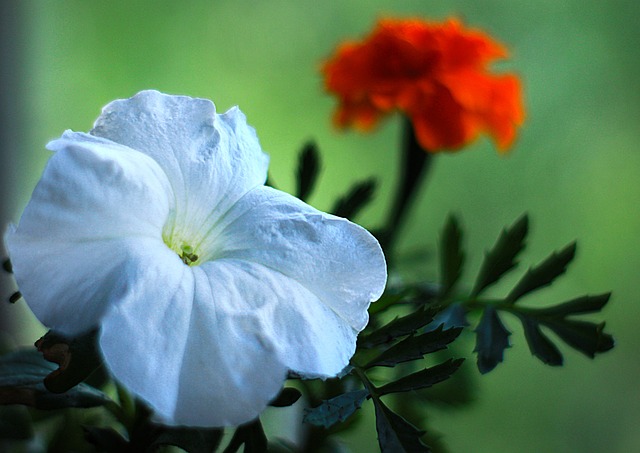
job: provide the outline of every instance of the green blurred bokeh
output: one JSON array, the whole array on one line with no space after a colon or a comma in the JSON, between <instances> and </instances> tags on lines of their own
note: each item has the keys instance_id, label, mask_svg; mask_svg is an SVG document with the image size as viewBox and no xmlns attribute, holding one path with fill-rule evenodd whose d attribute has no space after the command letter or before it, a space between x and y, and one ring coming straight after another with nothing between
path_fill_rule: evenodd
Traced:
<instances>
[{"instance_id":1,"label":"green blurred bokeh","mask_svg":"<svg viewBox=\"0 0 640 453\"><path fill-rule=\"evenodd\" d=\"M566 277L527 303L557 302L586 293L615 292L611 303L602 316L617 340L617 348L593 361L567 350L565 368L549 368L532 358L514 322L513 348L507 351L506 364L479 379L479 401L463 411L434 410L431 422L455 452L640 452L640 391L636 378L640 373L640 304L638 300L640 165L640 1L583 2L579 0L499 1L353 0L346 2L227 0L189 1L128 1L44 0L21 2L24 37L21 102L24 126L16 146L3 155L13 170L9 211L14 222L26 203L48 157L44 144L67 129L87 131L105 103L147 88L213 99L220 111L238 104L256 129L264 149L271 155L271 175L281 189L292 190L296 152L307 139L316 139L324 157L324 172L311 204L324 210L355 181L374 175L381 181L377 202L358 219L369 228L378 224L390 198L398 163L398 118L387 120L375 134L337 133L329 123L335 100L323 93L318 67L339 41L365 35L379 16L462 17L467 24L485 29L512 49L512 59L498 67L519 72L525 81L528 118L515 148L507 158L498 157L489 140L481 140L462 153L437 157L434 169L403 234L401 249L433 248L447 212L458 212L468 233L469 278L500 229L527 210L533 218L533 228L524 263L534 263L574 239L579 239L579 255ZM376 451L372 424L349 443L355 452ZM415 268L416 275L437 277L434 263ZM23 335L16 341L30 343L34 338Z\"/></svg>"}]
</instances>

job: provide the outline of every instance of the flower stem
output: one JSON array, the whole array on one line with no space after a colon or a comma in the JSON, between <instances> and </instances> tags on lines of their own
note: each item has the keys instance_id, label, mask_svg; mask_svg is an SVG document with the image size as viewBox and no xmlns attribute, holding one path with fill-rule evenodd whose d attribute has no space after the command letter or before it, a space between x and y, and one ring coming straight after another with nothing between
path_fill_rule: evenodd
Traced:
<instances>
[{"instance_id":1,"label":"flower stem","mask_svg":"<svg viewBox=\"0 0 640 453\"><path fill-rule=\"evenodd\" d=\"M386 252L390 252L395 243L399 230L406 218L410 207L414 199L421 182L430 169L432 161L432 154L422 148L416 140L414 129L409 118L403 117L402 145L403 151L403 160L394 200L382 235L380 239Z\"/></svg>"}]
</instances>

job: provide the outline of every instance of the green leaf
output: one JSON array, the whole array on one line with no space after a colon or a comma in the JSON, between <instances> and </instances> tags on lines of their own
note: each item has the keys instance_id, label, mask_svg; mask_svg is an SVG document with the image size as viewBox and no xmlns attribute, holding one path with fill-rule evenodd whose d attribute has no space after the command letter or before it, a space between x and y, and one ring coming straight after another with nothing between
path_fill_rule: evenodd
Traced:
<instances>
[{"instance_id":1,"label":"green leaf","mask_svg":"<svg viewBox=\"0 0 640 453\"><path fill-rule=\"evenodd\" d=\"M431 452L430 448L423 443L421 439L424 432L418 429L402 417L392 411L378 398L373 398L376 418L376 426L381 453L416 453Z\"/></svg>"},{"instance_id":2,"label":"green leaf","mask_svg":"<svg viewBox=\"0 0 640 453\"><path fill-rule=\"evenodd\" d=\"M608 302L612 293L605 293L600 295L590 296L582 296L555 306L547 307L537 310L540 315L547 317L564 317L570 315L599 312Z\"/></svg>"},{"instance_id":3,"label":"green leaf","mask_svg":"<svg viewBox=\"0 0 640 453\"><path fill-rule=\"evenodd\" d=\"M513 303L526 294L530 292L549 285L558 277L564 273L568 265L575 257L576 247L576 243L574 242L558 252L554 252L542 262L536 266L529 269L512 290L506 298L507 303Z\"/></svg>"},{"instance_id":4,"label":"green leaf","mask_svg":"<svg viewBox=\"0 0 640 453\"><path fill-rule=\"evenodd\" d=\"M544 363L553 366L561 366L563 363L563 356L556 346L551 342L547 336L542 333L537 322L527 317L521 317L526 340L532 354L538 358Z\"/></svg>"},{"instance_id":5,"label":"green leaf","mask_svg":"<svg viewBox=\"0 0 640 453\"><path fill-rule=\"evenodd\" d=\"M514 222L510 227L503 230L491 250L487 251L486 253L473 289L471 293L471 297L475 297L488 287L496 282L505 274L518 265L516 258L525 247L525 241L528 231L528 216L525 214Z\"/></svg>"},{"instance_id":6,"label":"green leaf","mask_svg":"<svg viewBox=\"0 0 640 453\"><path fill-rule=\"evenodd\" d=\"M461 275L464 261L464 254L461 243L463 234L458 221L454 215L449 215L442 234L440 250L440 261L442 286L440 296L442 299L448 296Z\"/></svg>"},{"instance_id":7,"label":"green leaf","mask_svg":"<svg viewBox=\"0 0 640 453\"><path fill-rule=\"evenodd\" d=\"M513 312L521 319L529 346L533 354L546 363L552 365L561 365L563 361L561 353L548 337L542 333L540 327L546 327L552 331L567 344L573 348L592 358L598 353L607 351L614 347L614 341L611 335L604 333L604 323L599 324L591 322L567 318L571 315L599 312L608 302L610 294L606 293L600 295L579 297L561 304L540 309L514 308Z\"/></svg>"},{"instance_id":8,"label":"green leaf","mask_svg":"<svg viewBox=\"0 0 640 453\"><path fill-rule=\"evenodd\" d=\"M269 403L270 406L277 407L288 407L296 403L303 394L297 389L292 387L286 387L288 388L283 388L276 398Z\"/></svg>"},{"instance_id":9,"label":"green leaf","mask_svg":"<svg viewBox=\"0 0 640 453\"><path fill-rule=\"evenodd\" d=\"M59 368L55 370L45 378L44 383L48 390L55 393L64 393L84 380L102 365L102 359L97 346L97 329L79 337L71 339L50 331L36 342L36 346L46 360L58 364Z\"/></svg>"},{"instance_id":10,"label":"green leaf","mask_svg":"<svg viewBox=\"0 0 640 453\"><path fill-rule=\"evenodd\" d=\"M319 405L314 408L309 409L305 409L303 421L318 426L322 426L327 428L339 422L343 422L352 415L355 411L359 409L364 401L369 395L369 390L355 390L324 401Z\"/></svg>"},{"instance_id":11,"label":"green leaf","mask_svg":"<svg viewBox=\"0 0 640 453\"><path fill-rule=\"evenodd\" d=\"M244 453L263 453L267 451L268 441L261 423L259 419L255 420L255 421L242 425L236 429L232 438L223 453L232 453L238 451L241 446L244 445Z\"/></svg>"},{"instance_id":12,"label":"green leaf","mask_svg":"<svg viewBox=\"0 0 640 453\"><path fill-rule=\"evenodd\" d=\"M447 379L458 370L464 359L449 359L447 361L429 368L419 371L385 385L377 389L380 396L391 393L397 393L422 389L430 387L435 384L443 381Z\"/></svg>"},{"instance_id":13,"label":"green leaf","mask_svg":"<svg viewBox=\"0 0 640 453\"><path fill-rule=\"evenodd\" d=\"M364 208L373 198L376 188L377 183L374 177L357 183L351 187L348 193L339 199L337 201L331 211L336 216L350 219L355 218L362 208Z\"/></svg>"},{"instance_id":14,"label":"green leaf","mask_svg":"<svg viewBox=\"0 0 640 453\"><path fill-rule=\"evenodd\" d=\"M358 338L358 346L368 348L390 342L400 337L415 333L419 329L429 324L432 320L432 315L433 311L424 307L420 307L416 311L402 317L397 317L388 323L369 334Z\"/></svg>"},{"instance_id":15,"label":"green leaf","mask_svg":"<svg viewBox=\"0 0 640 453\"><path fill-rule=\"evenodd\" d=\"M173 427L161 426L156 438L151 444L149 450L155 452L159 446L170 445L178 447L190 453L208 453L216 451L221 441L223 434L223 429L217 428L206 428L186 427L182 426L178 427Z\"/></svg>"},{"instance_id":16,"label":"green leaf","mask_svg":"<svg viewBox=\"0 0 640 453\"><path fill-rule=\"evenodd\" d=\"M594 358L597 353L606 352L614 347L614 341L611 335L604 333L604 323L597 324L590 322L578 320L564 319L546 319L541 322L550 329L570 346L590 357Z\"/></svg>"},{"instance_id":17,"label":"green leaf","mask_svg":"<svg viewBox=\"0 0 640 453\"><path fill-rule=\"evenodd\" d=\"M19 350L0 357L0 404L20 404L42 409L57 409L69 407L81 407L85 408L103 405L111 401L103 392L85 384L79 384L63 394L50 392L44 385L44 379L57 369L55 365L43 359L37 351L31 350Z\"/></svg>"},{"instance_id":18,"label":"green leaf","mask_svg":"<svg viewBox=\"0 0 640 453\"><path fill-rule=\"evenodd\" d=\"M452 328L444 330L441 325L434 330L417 335L408 337L392 346L365 365L366 369L377 366L393 367L399 363L420 359L425 355L446 348L448 344L457 338L462 329L460 328Z\"/></svg>"},{"instance_id":19,"label":"green leaf","mask_svg":"<svg viewBox=\"0 0 640 453\"><path fill-rule=\"evenodd\" d=\"M312 192L318 176L321 166L319 154L315 143L309 141L303 148L299 155L296 179L297 184L296 197L302 200L306 200Z\"/></svg>"},{"instance_id":20,"label":"green leaf","mask_svg":"<svg viewBox=\"0 0 640 453\"><path fill-rule=\"evenodd\" d=\"M504 350L510 346L509 337L511 334L503 325L495 309L491 306L487 306L484 310L481 320L475 330L476 334L476 345L474 350L477 354L477 365L480 372L484 374L495 368L497 364L503 361Z\"/></svg>"}]
</instances>

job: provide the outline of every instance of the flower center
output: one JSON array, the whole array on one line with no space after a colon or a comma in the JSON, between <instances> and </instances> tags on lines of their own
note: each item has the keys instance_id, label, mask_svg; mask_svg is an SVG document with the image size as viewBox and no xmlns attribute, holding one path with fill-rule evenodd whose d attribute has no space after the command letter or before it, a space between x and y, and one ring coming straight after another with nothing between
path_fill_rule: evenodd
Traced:
<instances>
[{"instance_id":1,"label":"flower center","mask_svg":"<svg viewBox=\"0 0 640 453\"><path fill-rule=\"evenodd\" d=\"M177 214L174 210L170 215L165 224L162 233L162 240L169 248L179 256L183 263L189 266L198 266L216 257L216 242L207 227L208 225L204 222L191 218L187 222L186 216ZM194 228L193 225L200 225L200 228Z\"/></svg>"},{"instance_id":2,"label":"flower center","mask_svg":"<svg viewBox=\"0 0 640 453\"><path fill-rule=\"evenodd\" d=\"M194 253L193 249L190 245L184 244L182 244L180 248L181 248L182 253L179 255L183 262L188 265L192 265L194 263L198 260L198 255Z\"/></svg>"},{"instance_id":3,"label":"flower center","mask_svg":"<svg viewBox=\"0 0 640 453\"><path fill-rule=\"evenodd\" d=\"M169 229L169 231L165 231L163 235L163 242L174 252L179 256L183 263L189 266L195 266L200 264L198 260L202 255L192 245L193 241L188 241L183 239L184 235L177 234Z\"/></svg>"}]
</instances>

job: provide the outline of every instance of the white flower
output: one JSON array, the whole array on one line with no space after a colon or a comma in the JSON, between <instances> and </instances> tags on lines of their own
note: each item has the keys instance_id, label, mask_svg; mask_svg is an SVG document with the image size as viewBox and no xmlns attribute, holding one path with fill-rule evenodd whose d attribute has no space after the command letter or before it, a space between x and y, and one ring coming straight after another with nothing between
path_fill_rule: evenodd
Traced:
<instances>
[{"instance_id":1,"label":"white flower","mask_svg":"<svg viewBox=\"0 0 640 453\"><path fill-rule=\"evenodd\" d=\"M254 419L280 390L289 369L307 377L333 377L347 365L355 349L356 336L368 322L367 306L380 297L386 282L386 266L380 246L366 230L346 220L320 212L288 194L264 186L268 162L251 127L237 107L219 116L211 101L144 91L127 100L117 100L106 106L89 134L68 131L47 146L54 151L17 227L11 227L5 238L17 282L27 303L43 324L66 335L76 335L100 326L99 345L111 374L154 409L157 418L165 423L204 426L236 425Z\"/></svg>"}]
</instances>

